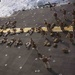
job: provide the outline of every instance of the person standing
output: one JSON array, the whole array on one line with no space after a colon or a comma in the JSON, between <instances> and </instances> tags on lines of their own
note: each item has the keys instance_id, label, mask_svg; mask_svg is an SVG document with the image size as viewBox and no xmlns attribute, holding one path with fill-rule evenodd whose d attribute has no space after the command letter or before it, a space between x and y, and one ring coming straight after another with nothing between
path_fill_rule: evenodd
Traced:
<instances>
[{"instance_id":1,"label":"person standing","mask_svg":"<svg viewBox=\"0 0 75 75\"><path fill-rule=\"evenodd\" d=\"M47 31L50 32L51 32L51 24L49 22L48 24L46 20L44 20L44 23L47 28Z\"/></svg>"},{"instance_id":2,"label":"person standing","mask_svg":"<svg viewBox=\"0 0 75 75\"><path fill-rule=\"evenodd\" d=\"M35 43L31 37L30 40L30 41L32 49L38 50L37 49L37 47Z\"/></svg>"},{"instance_id":3,"label":"person standing","mask_svg":"<svg viewBox=\"0 0 75 75\"><path fill-rule=\"evenodd\" d=\"M73 38L75 38L75 20L74 18L72 22L73 30Z\"/></svg>"},{"instance_id":4,"label":"person standing","mask_svg":"<svg viewBox=\"0 0 75 75\"><path fill-rule=\"evenodd\" d=\"M66 20L66 10L64 9L62 10L64 19Z\"/></svg>"},{"instance_id":5,"label":"person standing","mask_svg":"<svg viewBox=\"0 0 75 75\"><path fill-rule=\"evenodd\" d=\"M55 14L53 14L56 21L58 20L58 17L56 12L53 13Z\"/></svg>"},{"instance_id":6,"label":"person standing","mask_svg":"<svg viewBox=\"0 0 75 75\"><path fill-rule=\"evenodd\" d=\"M62 31L64 31L64 23L62 22L60 22L60 26Z\"/></svg>"},{"instance_id":7,"label":"person standing","mask_svg":"<svg viewBox=\"0 0 75 75\"><path fill-rule=\"evenodd\" d=\"M51 57L52 56L48 57L45 57L47 56L42 55L42 58L39 59L42 60L45 66L48 70L51 69L52 69L50 65L49 59L50 61Z\"/></svg>"},{"instance_id":8,"label":"person standing","mask_svg":"<svg viewBox=\"0 0 75 75\"><path fill-rule=\"evenodd\" d=\"M75 10L73 8L72 14L72 18L75 19Z\"/></svg>"}]
</instances>

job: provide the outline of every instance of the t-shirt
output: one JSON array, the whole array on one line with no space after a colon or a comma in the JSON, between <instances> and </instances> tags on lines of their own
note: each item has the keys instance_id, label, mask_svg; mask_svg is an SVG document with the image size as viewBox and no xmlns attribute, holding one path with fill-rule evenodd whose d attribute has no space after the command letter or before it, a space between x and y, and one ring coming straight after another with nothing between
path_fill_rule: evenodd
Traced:
<instances>
[{"instance_id":1,"label":"t-shirt","mask_svg":"<svg viewBox=\"0 0 75 75\"><path fill-rule=\"evenodd\" d=\"M40 53L38 53L38 57L41 58L42 58L42 54Z\"/></svg>"},{"instance_id":2,"label":"t-shirt","mask_svg":"<svg viewBox=\"0 0 75 75\"><path fill-rule=\"evenodd\" d=\"M42 59L43 62L47 62L48 60L46 57Z\"/></svg>"}]
</instances>

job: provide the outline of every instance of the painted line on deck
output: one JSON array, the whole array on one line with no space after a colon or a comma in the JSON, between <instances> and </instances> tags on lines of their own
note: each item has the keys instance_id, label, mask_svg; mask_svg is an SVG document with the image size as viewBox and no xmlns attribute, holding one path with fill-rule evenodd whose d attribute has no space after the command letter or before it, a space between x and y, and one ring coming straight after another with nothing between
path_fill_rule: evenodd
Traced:
<instances>
[{"instance_id":1,"label":"painted line on deck","mask_svg":"<svg viewBox=\"0 0 75 75\"><path fill-rule=\"evenodd\" d=\"M51 30L54 32L62 32L61 28L57 26L56 26ZM2 30L5 34L6 33L10 30L10 32L13 32L13 29L11 28L9 28L5 30L1 29L0 28L0 33ZM68 26L70 27L64 27L64 30L71 31L73 31L73 26ZM32 28L30 27L25 27L27 28L23 28L24 32L26 32ZM20 32L20 28L14 28L16 29L16 33ZM47 31L47 28L45 27L40 27L45 31ZM35 33L36 31L36 27L34 31Z\"/></svg>"}]
</instances>

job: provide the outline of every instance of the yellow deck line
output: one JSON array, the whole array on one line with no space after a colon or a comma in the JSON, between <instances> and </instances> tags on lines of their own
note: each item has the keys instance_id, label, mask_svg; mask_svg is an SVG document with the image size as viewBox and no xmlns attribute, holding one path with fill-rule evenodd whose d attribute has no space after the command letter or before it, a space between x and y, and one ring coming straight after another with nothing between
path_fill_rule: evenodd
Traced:
<instances>
[{"instance_id":1,"label":"yellow deck line","mask_svg":"<svg viewBox=\"0 0 75 75\"><path fill-rule=\"evenodd\" d=\"M56 25L53 29L52 28L53 32L62 32L61 28L57 26ZM73 31L73 27L71 26L67 27L64 27L65 30L69 31ZM5 30L0 29L0 33L2 31L5 33L9 31L10 29L10 32L13 32L13 30L9 28ZM24 32L26 32L32 28L30 27L26 28L23 28ZM17 33L20 32L20 28L15 28ZM46 27L42 27L43 30L46 31L47 31L47 28ZM36 33L36 28L35 31Z\"/></svg>"}]
</instances>

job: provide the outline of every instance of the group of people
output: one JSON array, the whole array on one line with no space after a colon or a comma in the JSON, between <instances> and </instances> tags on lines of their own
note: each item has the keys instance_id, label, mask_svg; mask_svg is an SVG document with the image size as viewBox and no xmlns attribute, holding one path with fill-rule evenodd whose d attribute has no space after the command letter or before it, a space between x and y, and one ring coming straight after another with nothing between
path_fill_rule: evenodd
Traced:
<instances>
[{"instance_id":1,"label":"group of people","mask_svg":"<svg viewBox=\"0 0 75 75\"><path fill-rule=\"evenodd\" d=\"M6 46L11 47L14 43L14 47L20 47L18 46L23 45L23 43L21 39L19 38L17 39L13 38L9 40L7 37L5 37L0 40L0 45L3 44L7 43L6 44Z\"/></svg>"},{"instance_id":2,"label":"group of people","mask_svg":"<svg viewBox=\"0 0 75 75\"><path fill-rule=\"evenodd\" d=\"M23 28L20 28L20 32L15 32L17 31L15 27L16 27L16 25L17 21L12 22L10 21L8 22L6 22L5 25L0 26L1 31L2 30L0 33L0 38L1 36L5 37L0 40L0 44L5 44L5 42L7 46L10 47L14 44L14 47L17 47L23 45L23 43L25 46L28 50L31 48L37 51L38 59L44 62L45 67L49 70L50 68L51 70L51 67L49 61L50 59L51 61L52 56L51 55L48 57L40 53L37 47L37 45L31 37L28 42L25 43L25 44L23 42L20 38L17 39L13 38L9 41L10 40L6 37L9 35L13 35L18 33L21 34L19 33L24 33L24 32ZM58 23L59 27L60 25L62 32L66 33L63 31L65 31L64 26L65 28L65 23L60 20L58 16L57 12L53 12L55 13L53 15L57 23L57 25L56 23L51 23L53 24L48 23L45 19L44 22L45 27L46 25L47 31L51 34L49 35L55 39L52 40L53 42L53 46L51 42L50 43L50 39L46 38L48 37L45 37L45 41L43 42L44 46L49 47L52 45L55 49L56 48L58 47L58 43L61 42L62 44L63 40L62 41L61 36L59 32L54 33L52 30L55 26L57 26ZM73 10L72 13L72 19L73 32L70 32L68 31L66 35L66 38L69 38L70 42L74 45L75 44L74 39L75 33L72 33L75 32L75 10ZM36 32L39 33L44 37L45 36L47 35L47 32L43 30L41 26L35 28L34 27L27 31L26 34L30 35L31 36L35 31L36 28ZM62 10L63 14L64 20L67 20L67 15L66 17L67 11L64 9ZM3 30L7 29L8 28L12 28L12 32L13 31L12 33L10 30L6 33L3 32ZM64 48L63 50L62 48L63 53L69 53L69 52L68 48Z\"/></svg>"},{"instance_id":3,"label":"group of people","mask_svg":"<svg viewBox=\"0 0 75 75\"><path fill-rule=\"evenodd\" d=\"M7 21L9 22L4 22L6 23L0 26L0 29L4 29L4 30L8 28L15 28L16 26L17 21L12 21L14 22L11 21Z\"/></svg>"}]
</instances>

